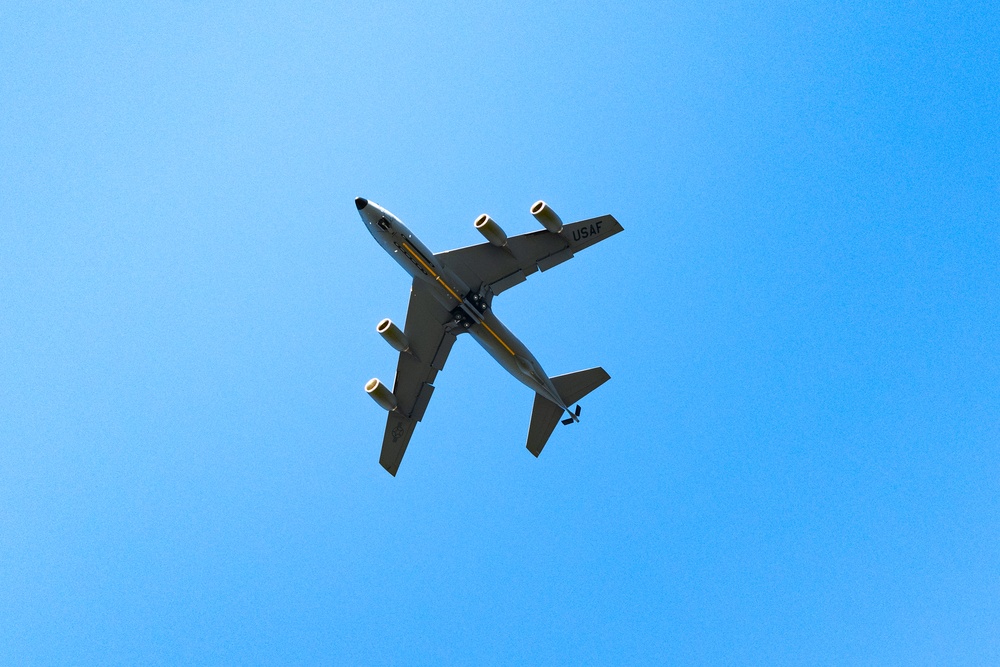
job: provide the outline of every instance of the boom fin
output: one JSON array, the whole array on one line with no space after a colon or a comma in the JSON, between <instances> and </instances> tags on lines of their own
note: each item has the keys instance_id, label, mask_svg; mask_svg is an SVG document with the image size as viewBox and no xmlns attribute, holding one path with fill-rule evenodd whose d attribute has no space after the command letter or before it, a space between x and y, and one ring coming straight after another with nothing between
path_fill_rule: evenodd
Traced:
<instances>
[{"instance_id":1,"label":"boom fin","mask_svg":"<svg viewBox=\"0 0 1000 667\"><path fill-rule=\"evenodd\" d=\"M570 413L570 417L561 421L562 425L567 425L571 424L575 422L579 422L579 417L581 413L581 406L577 405L574 411Z\"/></svg>"}]
</instances>

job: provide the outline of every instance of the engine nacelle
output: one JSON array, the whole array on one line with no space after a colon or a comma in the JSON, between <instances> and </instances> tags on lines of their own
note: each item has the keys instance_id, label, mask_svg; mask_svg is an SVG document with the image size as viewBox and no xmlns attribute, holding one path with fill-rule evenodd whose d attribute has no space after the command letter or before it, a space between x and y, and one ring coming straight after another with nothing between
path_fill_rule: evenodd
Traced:
<instances>
[{"instance_id":1,"label":"engine nacelle","mask_svg":"<svg viewBox=\"0 0 1000 667\"><path fill-rule=\"evenodd\" d=\"M536 219L540 223L549 231L553 233L558 233L562 231L563 224L558 215L543 201L539 200L531 207L530 212Z\"/></svg>"},{"instance_id":2,"label":"engine nacelle","mask_svg":"<svg viewBox=\"0 0 1000 667\"><path fill-rule=\"evenodd\" d=\"M393 393L377 378L372 378L366 383L365 388L366 393L380 406L387 411L393 411L397 406L397 400Z\"/></svg>"},{"instance_id":3,"label":"engine nacelle","mask_svg":"<svg viewBox=\"0 0 1000 667\"><path fill-rule=\"evenodd\" d=\"M409 349L409 341L403 332L389 319L386 318L378 323L376 330L390 346L400 352L407 352Z\"/></svg>"},{"instance_id":4,"label":"engine nacelle","mask_svg":"<svg viewBox=\"0 0 1000 667\"><path fill-rule=\"evenodd\" d=\"M497 247L502 247L506 245L507 241L507 236L497 223L488 215L484 213L477 218L474 223L475 228L493 245Z\"/></svg>"}]
</instances>

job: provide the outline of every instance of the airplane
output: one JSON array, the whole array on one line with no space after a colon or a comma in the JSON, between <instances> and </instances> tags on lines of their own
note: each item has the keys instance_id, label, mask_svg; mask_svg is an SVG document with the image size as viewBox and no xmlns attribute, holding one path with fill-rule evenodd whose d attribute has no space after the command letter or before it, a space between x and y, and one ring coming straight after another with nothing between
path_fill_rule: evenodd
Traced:
<instances>
[{"instance_id":1,"label":"airplane","mask_svg":"<svg viewBox=\"0 0 1000 667\"><path fill-rule=\"evenodd\" d=\"M434 389L433 382L444 365L458 334L469 333L504 369L536 393L525 446L537 458L560 420L567 425L579 421L581 407L569 407L611 378L603 368L597 367L549 378L529 349L502 324L492 310L493 297L520 283L537 270L543 272L573 257L576 253L624 230L613 216L606 215L564 225L558 215L543 201L536 202L529 211L545 229L509 237L491 217L483 213L474 222L474 226L486 239L486 243L433 254L396 216L373 202L358 196L355 201L359 214L375 240L413 277L403 331L388 318L381 320L375 330L400 354L392 391L376 377L365 383L365 390L388 414L380 457L380 465L395 476L417 423L422 419Z\"/></svg>"}]
</instances>

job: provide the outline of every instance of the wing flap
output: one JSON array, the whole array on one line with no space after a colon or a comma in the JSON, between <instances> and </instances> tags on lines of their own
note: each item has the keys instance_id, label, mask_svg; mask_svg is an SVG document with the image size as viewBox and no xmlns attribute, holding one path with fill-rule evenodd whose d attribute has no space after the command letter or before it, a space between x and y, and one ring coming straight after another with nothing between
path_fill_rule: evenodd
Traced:
<instances>
[{"instance_id":1,"label":"wing flap","mask_svg":"<svg viewBox=\"0 0 1000 667\"><path fill-rule=\"evenodd\" d=\"M434 355L430 362L430 367L436 371L442 370L453 345L456 339L454 335L446 333L442 338Z\"/></svg>"},{"instance_id":2,"label":"wing flap","mask_svg":"<svg viewBox=\"0 0 1000 667\"><path fill-rule=\"evenodd\" d=\"M565 249L543 258L536 263L539 270L543 272L557 265L570 259L574 256L573 252L568 248Z\"/></svg>"},{"instance_id":3,"label":"wing flap","mask_svg":"<svg viewBox=\"0 0 1000 667\"><path fill-rule=\"evenodd\" d=\"M425 382L422 386L419 393L416 398L410 414L411 418L417 421L421 421L435 387Z\"/></svg>"},{"instance_id":4,"label":"wing flap","mask_svg":"<svg viewBox=\"0 0 1000 667\"><path fill-rule=\"evenodd\" d=\"M491 289L495 295L503 291L509 288L526 281L526 275L522 270L518 269L518 270L510 274L491 284Z\"/></svg>"}]
</instances>

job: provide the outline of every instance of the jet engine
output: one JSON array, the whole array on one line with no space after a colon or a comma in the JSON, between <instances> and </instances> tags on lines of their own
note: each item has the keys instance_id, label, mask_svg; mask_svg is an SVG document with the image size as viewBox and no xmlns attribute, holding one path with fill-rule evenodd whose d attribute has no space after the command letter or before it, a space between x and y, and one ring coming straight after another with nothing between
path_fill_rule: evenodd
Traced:
<instances>
[{"instance_id":1,"label":"jet engine","mask_svg":"<svg viewBox=\"0 0 1000 667\"><path fill-rule=\"evenodd\" d=\"M474 223L474 227L493 245L497 247L502 247L506 245L507 241L507 236L497 223L488 215L484 213L477 218Z\"/></svg>"},{"instance_id":2,"label":"jet engine","mask_svg":"<svg viewBox=\"0 0 1000 667\"><path fill-rule=\"evenodd\" d=\"M407 352L409 349L409 341L405 335L388 317L378 323L376 330L390 346L400 352Z\"/></svg>"},{"instance_id":3,"label":"jet engine","mask_svg":"<svg viewBox=\"0 0 1000 667\"><path fill-rule=\"evenodd\" d=\"M536 219L540 223L549 231L553 233L560 233L564 224L558 216L544 201L540 200L531 206L530 212Z\"/></svg>"},{"instance_id":4,"label":"jet engine","mask_svg":"<svg viewBox=\"0 0 1000 667\"><path fill-rule=\"evenodd\" d=\"M372 378L365 384L365 390L368 395L385 410L390 411L394 410L397 406L397 400L393 393L377 378Z\"/></svg>"}]
</instances>

